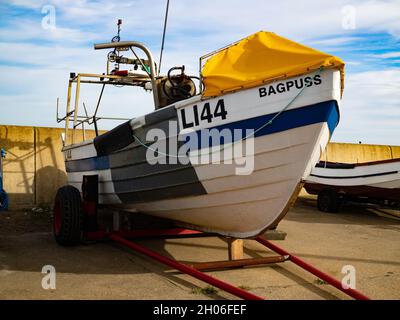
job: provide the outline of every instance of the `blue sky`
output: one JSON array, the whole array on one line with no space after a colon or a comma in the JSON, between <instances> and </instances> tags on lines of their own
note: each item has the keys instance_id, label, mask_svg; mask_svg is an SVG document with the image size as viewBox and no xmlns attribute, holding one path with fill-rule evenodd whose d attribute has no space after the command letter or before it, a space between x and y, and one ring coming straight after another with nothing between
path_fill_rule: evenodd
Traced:
<instances>
[{"instance_id":1,"label":"blue sky","mask_svg":"<svg viewBox=\"0 0 400 320\"><path fill-rule=\"evenodd\" d=\"M249 0L245 2L237 0L197 1L171 0L169 20L162 72L170 67L185 64L188 71L194 74L198 73L198 58L202 55L260 30L272 31L288 38L338 56L346 62L346 79L341 121L332 140L340 142L356 142L400 145L400 1L336 0L279 1ZM0 112L0 124L47 126L58 126L55 120L55 100L59 96L63 107L66 99L66 88L69 72L105 72L105 52L93 51L93 43L109 41L116 31L116 19L123 18L122 39L142 41L149 46L158 60L166 0L138 0L132 1L110 0L42 0L8 0L0 3ZM102 114L132 118L152 111L151 94L130 88L110 88L105 93ZM42 21L46 16L49 4L55 13L55 28L43 28ZM95 105L98 89L90 88L82 97L90 109Z\"/></svg>"}]
</instances>

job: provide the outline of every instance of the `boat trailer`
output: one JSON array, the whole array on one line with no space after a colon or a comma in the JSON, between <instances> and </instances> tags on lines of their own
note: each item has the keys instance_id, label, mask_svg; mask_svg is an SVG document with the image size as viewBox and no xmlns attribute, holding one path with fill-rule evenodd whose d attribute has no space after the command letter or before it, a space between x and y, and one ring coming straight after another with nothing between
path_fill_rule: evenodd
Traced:
<instances>
[{"instance_id":1,"label":"boat trailer","mask_svg":"<svg viewBox=\"0 0 400 320\"><path fill-rule=\"evenodd\" d=\"M84 176L82 188L83 201L82 204L84 233L83 234L84 239L88 241L111 240L134 251L165 265L196 278L240 298L247 300L263 300L265 299L247 291L220 280L207 274L202 271L234 268L255 265L264 265L274 263L281 263L286 261L290 261L303 269L307 271L351 297L358 300L370 300L367 296L357 290L350 288L344 288L341 282L313 266L295 255L291 254L282 248L271 242L261 237L253 239L273 252L278 254L278 256L221 261L203 262L190 265L181 263L173 259L169 258L133 241L133 239L144 238L171 237L175 238L204 235L211 235L195 230L180 228L158 229L116 230L107 232L99 228L97 221L98 197L98 176Z\"/></svg>"}]
</instances>

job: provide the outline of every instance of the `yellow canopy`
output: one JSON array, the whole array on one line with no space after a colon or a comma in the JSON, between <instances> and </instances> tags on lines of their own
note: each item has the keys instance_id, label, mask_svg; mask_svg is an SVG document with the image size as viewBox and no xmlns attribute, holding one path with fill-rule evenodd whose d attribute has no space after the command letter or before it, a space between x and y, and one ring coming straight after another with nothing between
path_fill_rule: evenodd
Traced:
<instances>
[{"instance_id":1,"label":"yellow canopy","mask_svg":"<svg viewBox=\"0 0 400 320\"><path fill-rule=\"evenodd\" d=\"M342 93L343 92L344 82L344 62L340 59L336 57L300 44L279 36L271 32L260 31L212 55L206 62L202 70L202 76L205 87L203 94L204 97L217 96L227 92L241 89L254 87L277 78L287 78L301 75L320 68L320 67L331 68L336 68L341 70Z\"/></svg>"}]
</instances>

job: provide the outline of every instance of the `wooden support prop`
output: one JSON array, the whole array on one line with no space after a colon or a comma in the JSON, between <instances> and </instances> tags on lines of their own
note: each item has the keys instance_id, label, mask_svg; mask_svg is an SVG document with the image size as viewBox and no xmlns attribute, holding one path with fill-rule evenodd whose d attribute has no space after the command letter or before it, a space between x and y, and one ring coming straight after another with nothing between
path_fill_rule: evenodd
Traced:
<instances>
[{"instance_id":1,"label":"wooden support prop","mask_svg":"<svg viewBox=\"0 0 400 320\"><path fill-rule=\"evenodd\" d=\"M211 270L231 268L237 268L247 266L263 265L267 264L278 263L288 260L289 256L269 256L271 257L252 258L227 261L219 261L205 262L193 264L189 266L198 270Z\"/></svg>"},{"instance_id":2,"label":"wooden support prop","mask_svg":"<svg viewBox=\"0 0 400 320\"><path fill-rule=\"evenodd\" d=\"M227 238L228 248L228 254L229 260L236 260L243 259L243 239Z\"/></svg>"}]
</instances>

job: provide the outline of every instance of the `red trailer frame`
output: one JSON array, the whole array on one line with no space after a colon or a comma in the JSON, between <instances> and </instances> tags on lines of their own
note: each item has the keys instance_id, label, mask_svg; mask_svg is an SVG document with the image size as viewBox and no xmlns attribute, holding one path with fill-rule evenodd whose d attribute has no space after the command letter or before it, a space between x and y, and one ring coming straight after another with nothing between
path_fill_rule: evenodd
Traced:
<instances>
[{"instance_id":1,"label":"red trailer frame","mask_svg":"<svg viewBox=\"0 0 400 320\"><path fill-rule=\"evenodd\" d=\"M98 240L106 238L129 248L158 262L180 271L221 289L245 300L263 300L264 298L256 295L206 274L193 266L187 265L170 258L164 256L144 246L140 245L129 239L150 237L155 238L163 236L177 237L203 234L202 232L194 230L177 228L171 229L154 229L130 231L119 231L107 233L101 232L93 232L86 234L86 238L90 240ZM241 259L244 261L239 261L241 266L259 264L264 264L282 262L289 260L298 266L316 276L351 297L358 300L367 300L371 299L359 291L351 288L344 288L340 281L327 274L301 259L273 243L261 237L258 237L254 240L281 256L275 257L270 257L271 261L266 261L254 259ZM212 269L235 267L224 264L222 266L213 267Z\"/></svg>"}]
</instances>

